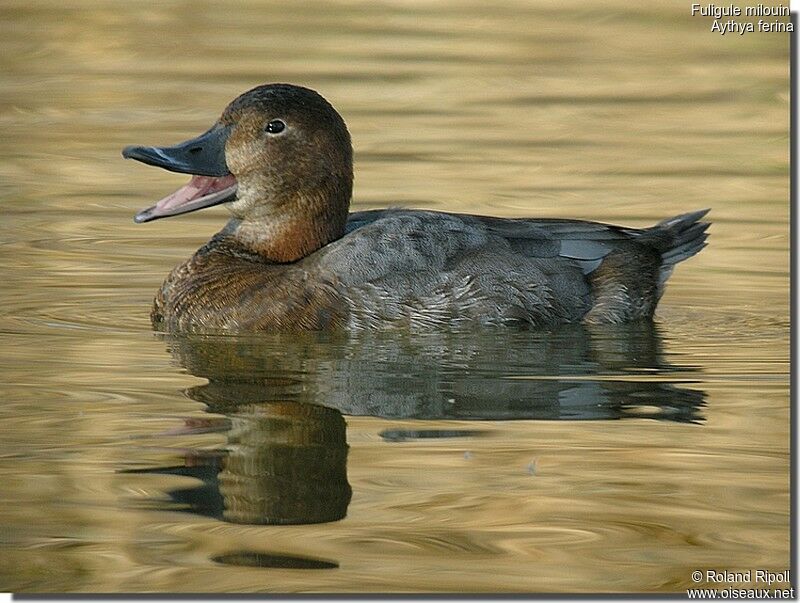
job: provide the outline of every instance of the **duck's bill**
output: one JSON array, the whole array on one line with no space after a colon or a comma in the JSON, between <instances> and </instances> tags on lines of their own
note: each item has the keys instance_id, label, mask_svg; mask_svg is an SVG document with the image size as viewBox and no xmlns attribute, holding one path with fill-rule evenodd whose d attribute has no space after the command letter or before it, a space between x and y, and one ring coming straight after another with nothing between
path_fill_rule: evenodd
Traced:
<instances>
[{"instance_id":1,"label":"duck's bill","mask_svg":"<svg viewBox=\"0 0 800 603\"><path fill-rule=\"evenodd\" d=\"M195 138L171 147L137 146L126 146L122 152L123 157L134 159L141 162L175 172L206 176L221 177L230 174L225 158L225 144L229 135L230 127L217 124L209 130Z\"/></svg>"},{"instance_id":2,"label":"duck's bill","mask_svg":"<svg viewBox=\"0 0 800 603\"><path fill-rule=\"evenodd\" d=\"M170 147L128 146L122 152L123 156L174 172L191 174L192 178L188 184L158 202L153 206L138 213L134 219L137 223L145 222L160 218L182 214L234 200L236 195L236 179L229 171L225 158L225 146L230 128L217 123L210 130L191 140Z\"/></svg>"},{"instance_id":3,"label":"duck's bill","mask_svg":"<svg viewBox=\"0 0 800 603\"><path fill-rule=\"evenodd\" d=\"M197 175L193 176L189 183L159 201L154 205L137 213L133 220L138 224L161 218L178 215L235 200L237 188L236 178L231 174L221 177L212 177Z\"/></svg>"}]
</instances>

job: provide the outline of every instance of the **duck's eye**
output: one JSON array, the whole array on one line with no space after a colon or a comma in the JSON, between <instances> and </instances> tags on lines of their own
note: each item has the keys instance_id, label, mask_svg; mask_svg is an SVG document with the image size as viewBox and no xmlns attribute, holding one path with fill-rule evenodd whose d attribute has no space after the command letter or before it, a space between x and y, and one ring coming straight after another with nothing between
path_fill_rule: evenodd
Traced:
<instances>
[{"instance_id":1,"label":"duck's eye","mask_svg":"<svg viewBox=\"0 0 800 603\"><path fill-rule=\"evenodd\" d=\"M283 131L286 126L284 122L280 120L272 120L265 126L265 131L271 134L277 134Z\"/></svg>"}]
</instances>

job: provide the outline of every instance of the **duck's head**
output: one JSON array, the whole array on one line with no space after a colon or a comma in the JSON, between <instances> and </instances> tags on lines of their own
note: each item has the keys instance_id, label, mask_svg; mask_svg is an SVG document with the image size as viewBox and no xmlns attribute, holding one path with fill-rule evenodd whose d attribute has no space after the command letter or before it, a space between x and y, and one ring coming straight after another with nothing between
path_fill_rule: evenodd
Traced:
<instances>
[{"instance_id":1,"label":"duck's head","mask_svg":"<svg viewBox=\"0 0 800 603\"><path fill-rule=\"evenodd\" d=\"M123 156L172 171L191 174L189 183L136 215L134 219L139 223L181 214L224 203L237 219L252 224L261 224L266 228L274 221L306 222L331 231L334 238L341 236L347 216L352 187L352 149L349 135L343 119L325 99L313 90L288 84L267 84L250 90L231 102L211 129L194 139L169 147L130 146L123 149Z\"/></svg>"}]
</instances>

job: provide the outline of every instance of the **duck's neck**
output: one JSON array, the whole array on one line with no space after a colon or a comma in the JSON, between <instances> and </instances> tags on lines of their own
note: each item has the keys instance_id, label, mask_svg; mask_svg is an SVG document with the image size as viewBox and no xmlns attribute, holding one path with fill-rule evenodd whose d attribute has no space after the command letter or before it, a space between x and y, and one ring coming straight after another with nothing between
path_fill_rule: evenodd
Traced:
<instances>
[{"instance_id":1,"label":"duck's neck","mask_svg":"<svg viewBox=\"0 0 800 603\"><path fill-rule=\"evenodd\" d=\"M316 194L306 195L299 194L290 199L266 207L256 215L248 215L232 218L221 234L239 246L269 262L280 263L291 263L309 255L331 242L343 237L349 209L349 191L337 191L342 194L332 196Z\"/></svg>"}]
</instances>

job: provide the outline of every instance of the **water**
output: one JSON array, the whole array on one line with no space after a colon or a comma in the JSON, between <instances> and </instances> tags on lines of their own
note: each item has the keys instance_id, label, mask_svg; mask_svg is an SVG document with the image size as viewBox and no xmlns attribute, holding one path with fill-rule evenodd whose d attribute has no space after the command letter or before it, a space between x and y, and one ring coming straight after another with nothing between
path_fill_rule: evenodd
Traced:
<instances>
[{"instance_id":1,"label":"water","mask_svg":"<svg viewBox=\"0 0 800 603\"><path fill-rule=\"evenodd\" d=\"M0 588L15 591L284 591L676 592L688 588L692 569L785 570L789 562L788 38L773 33L720 37L682 1L633 6L626 2L558 4L340 3L271 4L243 1L202 6L174 2L146 8L112 2L5 2L0 9L0 280L1 391L0 420ZM220 208L137 227L133 214L184 182L184 178L121 160L119 150L128 143L174 143L204 131L234 95L266 81L290 81L318 89L342 112L356 144L355 209L395 205L500 215L575 217L642 226L683 211L712 206L710 246L673 275L653 328L566 329L545 333L481 331L466 334L185 338L154 335L147 320L152 296L166 273L222 226L226 213Z\"/></svg>"}]
</instances>

